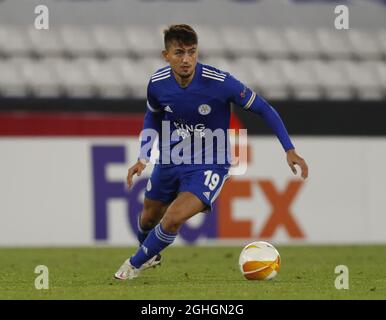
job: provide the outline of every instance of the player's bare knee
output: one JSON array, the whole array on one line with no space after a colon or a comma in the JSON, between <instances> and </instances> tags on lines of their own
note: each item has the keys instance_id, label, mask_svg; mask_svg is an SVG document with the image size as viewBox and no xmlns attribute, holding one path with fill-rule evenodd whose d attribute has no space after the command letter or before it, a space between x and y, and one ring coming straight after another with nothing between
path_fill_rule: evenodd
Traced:
<instances>
[{"instance_id":1,"label":"player's bare knee","mask_svg":"<svg viewBox=\"0 0 386 320\"><path fill-rule=\"evenodd\" d=\"M164 210L165 209L150 205L144 205L143 211L142 211L140 219L140 224L143 229L148 230L154 228L159 222L164 212Z\"/></svg>"},{"instance_id":2,"label":"player's bare knee","mask_svg":"<svg viewBox=\"0 0 386 320\"><path fill-rule=\"evenodd\" d=\"M145 230L149 230L155 227L159 222L159 213L154 210L145 210L145 207L141 214L140 220L140 224L141 228Z\"/></svg>"},{"instance_id":3,"label":"player's bare knee","mask_svg":"<svg viewBox=\"0 0 386 320\"><path fill-rule=\"evenodd\" d=\"M143 230L149 230L155 227L158 223L158 221L154 219L142 219L141 217L140 225Z\"/></svg>"},{"instance_id":4,"label":"player's bare knee","mask_svg":"<svg viewBox=\"0 0 386 320\"><path fill-rule=\"evenodd\" d=\"M181 227L184 222L184 221L175 216L174 216L171 214L167 215L166 214L162 220L161 225L164 231L168 232L169 233L178 233L179 228Z\"/></svg>"}]
</instances>

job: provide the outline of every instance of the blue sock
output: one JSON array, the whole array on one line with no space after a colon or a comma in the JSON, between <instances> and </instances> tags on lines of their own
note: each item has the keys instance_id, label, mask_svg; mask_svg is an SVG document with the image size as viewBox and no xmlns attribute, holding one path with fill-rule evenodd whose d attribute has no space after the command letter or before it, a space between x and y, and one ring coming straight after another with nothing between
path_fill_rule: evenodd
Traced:
<instances>
[{"instance_id":1,"label":"blue sock","mask_svg":"<svg viewBox=\"0 0 386 320\"><path fill-rule=\"evenodd\" d=\"M159 223L155 228L151 230L146 238L134 256L130 258L130 262L134 267L138 268L144 263L151 258L156 255L161 251L168 246L173 242L177 235L178 234L171 234L164 231Z\"/></svg>"},{"instance_id":2,"label":"blue sock","mask_svg":"<svg viewBox=\"0 0 386 320\"><path fill-rule=\"evenodd\" d=\"M137 225L138 230L137 233L137 238L140 244L141 245L144 241L149 233L151 229L150 230L146 230L142 229L140 225L140 221L141 215L138 216Z\"/></svg>"}]
</instances>

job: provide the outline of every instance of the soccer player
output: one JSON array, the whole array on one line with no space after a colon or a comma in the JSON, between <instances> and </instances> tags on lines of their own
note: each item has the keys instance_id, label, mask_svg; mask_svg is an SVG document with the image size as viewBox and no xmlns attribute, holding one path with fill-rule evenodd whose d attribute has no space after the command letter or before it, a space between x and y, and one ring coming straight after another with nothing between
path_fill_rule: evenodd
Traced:
<instances>
[{"instance_id":1,"label":"soccer player","mask_svg":"<svg viewBox=\"0 0 386 320\"><path fill-rule=\"evenodd\" d=\"M229 129L230 105L232 103L261 116L277 136L286 154L287 161L294 174L298 173L294 165L300 166L302 179L308 178L308 168L306 162L297 154L284 125L278 114L265 100L228 73L198 62L198 44L196 32L187 24L169 26L164 32L164 40L165 48L162 53L169 66L160 69L151 76L147 90L147 110L144 120L144 129L141 135L141 150L137 162L128 170L127 181L129 189L133 184L133 175L140 176L150 160L150 152L148 146L154 143L156 136L144 134L144 132L155 132L158 136L159 160L155 165L146 189L143 210L138 218L138 238L140 246L135 254L126 260L115 274L115 278L123 280L135 278L142 270L159 264L161 260L160 252L172 243L176 237L179 229L187 220L201 212L210 211L212 204L219 194L228 175L231 160L223 155L228 155L227 144L216 136L216 140L206 139L211 133L219 129L225 132Z\"/></svg>"}]
</instances>

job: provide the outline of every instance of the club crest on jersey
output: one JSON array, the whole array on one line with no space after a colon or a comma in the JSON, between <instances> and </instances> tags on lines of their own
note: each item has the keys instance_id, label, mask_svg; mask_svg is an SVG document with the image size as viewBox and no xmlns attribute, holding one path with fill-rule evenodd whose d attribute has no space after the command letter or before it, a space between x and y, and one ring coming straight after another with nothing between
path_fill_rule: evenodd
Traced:
<instances>
[{"instance_id":1,"label":"club crest on jersey","mask_svg":"<svg viewBox=\"0 0 386 320\"><path fill-rule=\"evenodd\" d=\"M206 104L203 104L198 107L198 112L202 115L207 115L211 112L211 108L210 106Z\"/></svg>"}]
</instances>

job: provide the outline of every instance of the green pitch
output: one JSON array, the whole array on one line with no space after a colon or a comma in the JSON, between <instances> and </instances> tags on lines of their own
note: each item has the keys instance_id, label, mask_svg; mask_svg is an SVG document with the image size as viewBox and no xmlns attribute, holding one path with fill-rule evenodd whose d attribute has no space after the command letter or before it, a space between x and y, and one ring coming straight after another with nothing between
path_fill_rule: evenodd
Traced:
<instances>
[{"instance_id":1,"label":"green pitch","mask_svg":"<svg viewBox=\"0 0 386 320\"><path fill-rule=\"evenodd\" d=\"M163 254L163 266L144 271L139 278L129 281L118 281L111 277L128 255L133 253L135 249L97 247L89 248L0 248L0 299L257 299L386 299L386 246L278 246L282 261L282 267L278 276L270 281L246 281L238 270L238 257L241 247L213 247L175 246L167 249ZM337 276L334 272L336 265L346 265L349 269L349 290L336 290L334 283ZM34 272L36 265L46 265L49 270L49 290L35 290L34 279L40 275Z\"/></svg>"}]
</instances>

